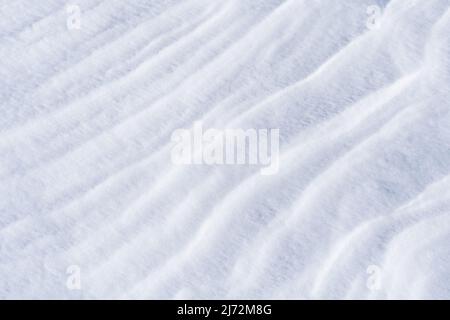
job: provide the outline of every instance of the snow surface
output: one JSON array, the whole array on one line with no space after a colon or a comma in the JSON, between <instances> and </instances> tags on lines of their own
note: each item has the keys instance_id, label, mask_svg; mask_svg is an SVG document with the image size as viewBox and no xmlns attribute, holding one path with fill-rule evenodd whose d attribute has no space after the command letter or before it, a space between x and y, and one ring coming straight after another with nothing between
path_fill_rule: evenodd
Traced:
<instances>
[{"instance_id":1,"label":"snow surface","mask_svg":"<svg viewBox=\"0 0 450 320\"><path fill-rule=\"evenodd\" d=\"M382 299L403 298L450 298L450 0L248 0L73 0L0 0L0 298L156 298L165 299L268 298L285 299L342 298ZM274 176L262 176L256 168L245 166L175 166L170 161L171 133L178 128L188 128L201 119L207 128L280 128L280 172ZM77 4L81 10L81 30L68 30L66 5ZM368 6L378 5L384 10L378 28L367 28ZM68 266L80 267L81 290L68 290ZM374 275L380 278L379 287L373 288Z\"/></svg>"}]
</instances>

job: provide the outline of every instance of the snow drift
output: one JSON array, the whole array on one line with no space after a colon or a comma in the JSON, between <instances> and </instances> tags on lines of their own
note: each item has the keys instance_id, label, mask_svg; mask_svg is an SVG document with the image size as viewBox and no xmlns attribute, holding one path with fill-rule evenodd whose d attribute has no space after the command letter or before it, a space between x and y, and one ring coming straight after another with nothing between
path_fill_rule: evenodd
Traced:
<instances>
[{"instance_id":1,"label":"snow drift","mask_svg":"<svg viewBox=\"0 0 450 320\"><path fill-rule=\"evenodd\" d=\"M266 298L271 299L360 298L365 299L420 298L450 298L450 1L360 0L337 1L315 0L185 0L78 0L68 3L60 0L0 1L0 298L150 298L169 299ZM280 167L277 175L265 176L252 166L174 166L170 158L172 132L179 128L190 128L196 120L215 128L280 128ZM68 4L80 7L80 29L68 29ZM370 28L370 5L381 11L377 27ZM67 287L74 265L80 277L80 288Z\"/></svg>"}]
</instances>

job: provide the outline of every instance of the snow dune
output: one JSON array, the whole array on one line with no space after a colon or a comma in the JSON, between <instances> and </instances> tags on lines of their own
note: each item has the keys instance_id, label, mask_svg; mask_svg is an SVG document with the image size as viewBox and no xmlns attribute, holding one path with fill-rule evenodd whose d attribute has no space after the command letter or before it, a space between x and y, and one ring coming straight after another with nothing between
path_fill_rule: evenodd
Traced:
<instances>
[{"instance_id":1,"label":"snow dune","mask_svg":"<svg viewBox=\"0 0 450 320\"><path fill-rule=\"evenodd\" d=\"M59 0L1 0L0 13L0 298L38 298L97 299L101 298L174 299L264 298L269 299L345 299L450 298L450 0L358 0L338 1L316 0L158 0L77 0L70 3ZM202 121L206 128L280 128L280 172L271 176L260 175L257 168L246 166L178 166L171 164L171 133L178 128L191 128L195 121ZM67 28L67 4L81 7L81 29L71 30ZM81 281L80 291L67 288L68 266L79 266ZM382 11L378 28L368 28L368 7L375 5Z\"/></svg>"}]
</instances>

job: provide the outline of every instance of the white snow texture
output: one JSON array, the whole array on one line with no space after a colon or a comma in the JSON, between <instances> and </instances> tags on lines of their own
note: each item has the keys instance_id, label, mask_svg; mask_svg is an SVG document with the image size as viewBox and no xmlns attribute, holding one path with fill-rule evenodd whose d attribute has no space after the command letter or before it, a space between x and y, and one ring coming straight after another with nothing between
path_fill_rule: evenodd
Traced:
<instances>
[{"instance_id":1,"label":"white snow texture","mask_svg":"<svg viewBox=\"0 0 450 320\"><path fill-rule=\"evenodd\" d=\"M450 296L450 0L72 0L0 0L0 299L81 299L445 299ZM171 134L178 128L191 128L197 120L208 128L280 128L280 166L277 175L262 176L257 165L174 165L171 161Z\"/></svg>"}]
</instances>

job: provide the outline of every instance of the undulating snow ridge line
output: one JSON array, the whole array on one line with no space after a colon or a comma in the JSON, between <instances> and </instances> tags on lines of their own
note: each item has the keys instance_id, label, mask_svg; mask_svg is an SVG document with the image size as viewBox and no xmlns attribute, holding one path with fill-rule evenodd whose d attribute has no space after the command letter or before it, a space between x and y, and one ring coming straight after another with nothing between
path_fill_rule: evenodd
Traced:
<instances>
[{"instance_id":1,"label":"undulating snow ridge line","mask_svg":"<svg viewBox=\"0 0 450 320\"><path fill-rule=\"evenodd\" d=\"M0 53L0 108L3 116L0 121L0 298L450 298L449 199L450 152L449 59L450 0L412 1L297 1L208 1L204 0L172 1L76 1L82 10L81 30L66 29L66 4L50 0L31 2L0 3L2 9ZM171 163L171 133L178 128L191 128L196 120L209 128L280 128L280 172L273 176L261 176L258 169L245 166L177 166ZM383 10L379 30L366 27L368 6L377 5ZM77 265L81 273L81 290L68 290L66 268ZM381 280L373 287L374 275Z\"/></svg>"}]
</instances>

